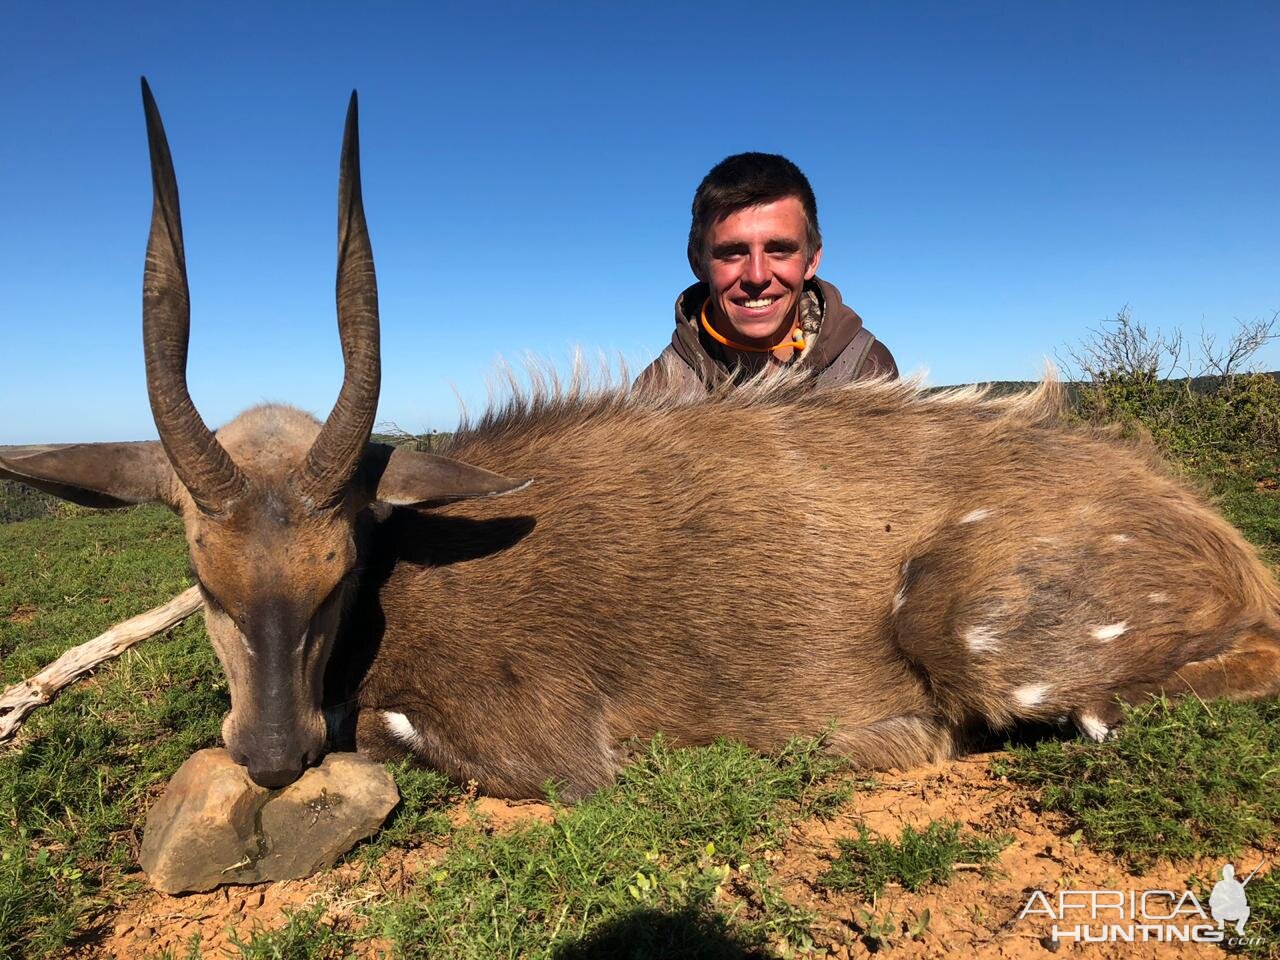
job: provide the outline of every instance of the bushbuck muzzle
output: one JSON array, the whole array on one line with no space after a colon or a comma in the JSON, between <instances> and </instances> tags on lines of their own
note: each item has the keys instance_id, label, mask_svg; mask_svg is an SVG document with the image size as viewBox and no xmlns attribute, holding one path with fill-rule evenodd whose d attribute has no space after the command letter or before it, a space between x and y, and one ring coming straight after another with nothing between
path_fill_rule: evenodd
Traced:
<instances>
[{"instance_id":1,"label":"bushbuck muzzle","mask_svg":"<svg viewBox=\"0 0 1280 960\"><path fill-rule=\"evenodd\" d=\"M321 709L323 671L333 632L321 623L313 632L311 620L288 596L274 596L252 606L240 650L249 661L246 670L227 667L228 676L237 676L232 685L232 710L224 723L224 740L234 760L246 766L252 779L263 787L280 787L292 782L310 765L320 759L325 749L326 729ZM233 657L218 645L225 667Z\"/></svg>"}]
</instances>

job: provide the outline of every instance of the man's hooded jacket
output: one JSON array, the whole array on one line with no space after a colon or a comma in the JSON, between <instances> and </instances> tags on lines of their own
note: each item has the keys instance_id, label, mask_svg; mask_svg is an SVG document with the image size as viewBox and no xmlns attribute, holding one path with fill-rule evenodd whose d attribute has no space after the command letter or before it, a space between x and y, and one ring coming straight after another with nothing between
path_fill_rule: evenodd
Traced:
<instances>
[{"instance_id":1,"label":"man's hooded jacket","mask_svg":"<svg viewBox=\"0 0 1280 960\"><path fill-rule=\"evenodd\" d=\"M851 382L858 379L899 376L897 366L889 350L866 329L857 313L843 303L837 287L818 278L806 282L801 298L801 325L806 342L805 350L786 365L812 371L819 385ZM700 386L708 391L731 379L745 379L755 374L770 361L770 355L738 352L712 339L701 326L700 315L711 289L704 281L685 289L675 303L675 328L670 345L637 377L636 388L689 390Z\"/></svg>"}]
</instances>

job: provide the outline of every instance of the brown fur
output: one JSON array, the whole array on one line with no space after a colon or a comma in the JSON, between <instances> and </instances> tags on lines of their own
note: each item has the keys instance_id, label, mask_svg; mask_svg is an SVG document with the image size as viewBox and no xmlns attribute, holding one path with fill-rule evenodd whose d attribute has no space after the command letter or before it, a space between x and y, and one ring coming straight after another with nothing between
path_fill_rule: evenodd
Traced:
<instances>
[{"instance_id":1,"label":"brown fur","mask_svg":"<svg viewBox=\"0 0 1280 960\"><path fill-rule=\"evenodd\" d=\"M382 711L404 714L421 759L496 794L531 795L550 778L576 794L608 781L628 740L662 731L678 742L699 743L724 734L764 749L833 723L832 747L869 766L903 766L951 755L968 729L1098 710L1137 690L1195 687L1192 677L1216 670L1213 694L1258 696L1276 692L1280 589L1239 534L1160 468L1149 449L1062 423L1056 384L1012 400L972 390L928 395L906 383L873 383L815 392L785 380L707 399L539 393L490 415L455 439L451 457L537 481L518 497L459 504L429 514L397 509L372 534L362 597L343 635L344 655L369 664L358 691L360 747L380 755L404 752Z\"/></svg>"}]
</instances>

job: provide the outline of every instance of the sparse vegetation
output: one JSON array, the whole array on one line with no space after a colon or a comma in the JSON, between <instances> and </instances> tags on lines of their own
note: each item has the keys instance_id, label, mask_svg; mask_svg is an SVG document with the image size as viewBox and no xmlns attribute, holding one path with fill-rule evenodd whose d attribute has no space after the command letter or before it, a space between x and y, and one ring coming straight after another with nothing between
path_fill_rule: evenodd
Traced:
<instances>
[{"instance_id":1,"label":"sparse vegetation","mask_svg":"<svg viewBox=\"0 0 1280 960\"><path fill-rule=\"evenodd\" d=\"M725 896L731 878L765 869L756 857L778 842L783 827L795 818L829 806L834 798L823 782L838 766L811 743L797 744L773 758L762 758L736 744L722 743L703 750L671 750L659 739L625 772L618 784L559 814L553 824L535 824L505 837L478 833L455 837L454 847L437 872L407 898L386 908L383 918L408 956L435 956L448 947L454 956L479 958L500 955L549 956L560 947L590 936L600 922L639 909L674 913L706 911ZM758 929L746 922L738 934L759 941Z\"/></svg>"},{"instance_id":2,"label":"sparse vegetation","mask_svg":"<svg viewBox=\"0 0 1280 960\"><path fill-rule=\"evenodd\" d=\"M1247 370L1258 349L1280 336L1280 315L1241 325L1224 346L1202 335L1198 358L1185 348L1182 335L1151 331L1133 319L1126 308L1110 325L1091 331L1084 344L1068 350L1069 364L1083 380L1074 393L1079 416L1095 422L1117 424L1149 434L1162 453L1176 466L1201 483L1223 513L1253 541L1273 564L1280 561L1280 377Z\"/></svg>"},{"instance_id":3,"label":"sparse vegetation","mask_svg":"<svg viewBox=\"0 0 1280 960\"><path fill-rule=\"evenodd\" d=\"M441 773L414 765L406 760L390 765L401 799L388 821L375 837L358 849L358 854L366 865L372 865L390 849L419 846L424 842L446 836L451 830L446 810L450 804L461 796L461 791Z\"/></svg>"},{"instance_id":4,"label":"sparse vegetation","mask_svg":"<svg viewBox=\"0 0 1280 960\"><path fill-rule=\"evenodd\" d=\"M1012 839L1005 835L984 838L964 829L961 823L950 821L930 822L921 832L908 824L896 839L875 837L864 825L856 839L842 839L838 841L839 854L830 867L818 880L819 885L833 890L850 891L872 901L883 892L887 884L894 883L915 892L928 885L947 883L959 865L971 869L982 869L995 862Z\"/></svg>"},{"instance_id":5,"label":"sparse vegetation","mask_svg":"<svg viewBox=\"0 0 1280 960\"><path fill-rule=\"evenodd\" d=\"M854 910L854 917L861 932L865 943L873 953L892 948L901 940L910 941L920 938L928 929L932 918L930 910L926 908L913 919L899 919L891 912L879 915L865 908Z\"/></svg>"},{"instance_id":6,"label":"sparse vegetation","mask_svg":"<svg viewBox=\"0 0 1280 960\"><path fill-rule=\"evenodd\" d=\"M317 905L307 909L295 911L290 914L285 924L275 930L259 934L246 940L236 935L231 939L245 960L344 960L356 956L352 949L359 940L347 924L324 920L324 906ZM196 960L200 957L199 944L194 943L188 960Z\"/></svg>"},{"instance_id":7,"label":"sparse vegetation","mask_svg":"<svg viewBox=\"0 0 1280 960\"><path fill-rule=\"evenodd\" d=\"M1275 759L1280 753L1280 702L1205 704L1192 697L1173 702L1161 699L1130 711L1112 739L1100 744L1077 740L1048 739L1030 746L1012 746L1009 757L995 760L995 772L1037 790L1044 809L1066 813L1091 847L1116 854L1139 871L1158 860L1202 856L1230 856L1246 846L1260 844L1275 836L1280 824L1280 786L1275 777Z\"/></svg>"},{"instance_id":8,"label":"sparse vegetation","mask_svg":"<svg viewBox=\"0 0 1280 960\"><path fill-rule=\"evenodd\" d=\"M58 499L15 481L0 479L0 523L8 523L44 517L56 516L61 503Z\"/></svg>"},{"instance_id":9,"label":"sparse vegetation","mask_svg":"<svg viewBox=\"0 0 1280 960\"><path fill-rule=\"evenodd\" d=\"M762 757L740 745L724 742L700 749L672 749L659 738L648 744L615 784L571 808L557 807L553 823L532 823L507 834L461 827L444 859L398 896L366 904L361 913L362 936L374 931L396 943L399 957L597 957L604 944L626 945L619 955L639 958L671 956L672 944L698 945L707 953L673 955L742 957L750 951L786 950L809 943L810 914L789 903L774 887L762 854L778 845L789 823L830 811L848 796L846 785L828 782L840 766L813 741L796 742L773 757ZM315 912L294 914L287 929L253 938L244 948L245 957L339 956L351 937Z\"/></svg>"},{"instance_id":10,"label":"sparse vegetation","mask_svg":"<svg viewBox=\"0 0 1280 960\"><path fill-rule=\"evenodd\" d=\"M227 702L226 686L200 624L190 621L130 653L97 676L68 690L54 706L35 713L19 736L18 746L0 752L0 956L44 956L91 928L110 902L139 883L132 852L147 800L192 751L214 743ZM7 684L33 673L67 647L164 600L185 587L184 541L177 520L158 508L113 513L89 513L66 520L44 519L0 526L0 675Z\"/></svg>"}]
</instances>

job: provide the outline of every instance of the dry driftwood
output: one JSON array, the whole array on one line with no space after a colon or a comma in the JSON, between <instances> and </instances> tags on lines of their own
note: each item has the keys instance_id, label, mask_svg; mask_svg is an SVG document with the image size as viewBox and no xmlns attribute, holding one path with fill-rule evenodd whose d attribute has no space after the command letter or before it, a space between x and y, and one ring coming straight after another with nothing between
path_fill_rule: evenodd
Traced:
<instances>
[{"instance_id":1,"label":"dry driftwood","mask_svg":"<svg viewBox=\"0 0 1280 960\"><path fill-rule=\"evenodd\" d=\"M176 625L197 610L201 604L199 588L192 586L164 604L117 624L93 639L69 650L35 676L11 686L0 696L0 743L8 742L31 711L49 702L64 688L105 661L118 656L131 646Z\"/></svg>"}]
</instances>

